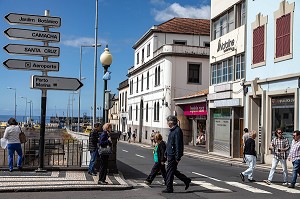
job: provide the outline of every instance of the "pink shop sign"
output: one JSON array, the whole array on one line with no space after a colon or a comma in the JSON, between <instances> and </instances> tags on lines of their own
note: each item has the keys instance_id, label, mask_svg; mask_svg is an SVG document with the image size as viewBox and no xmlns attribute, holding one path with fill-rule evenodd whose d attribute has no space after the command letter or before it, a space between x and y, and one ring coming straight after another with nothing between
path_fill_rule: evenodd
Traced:
<instances>
[{"instance_id":1,"label":"pink shop sign","mask_svg":"<svg viewBox=\"0 0 300 199\"><path fill-rule=\"evenodd\" d=\"M190 104L184 105L184 115L207 115L206 104L204 103L197 103L195 104Z\"/></svg>"}]
</instances>

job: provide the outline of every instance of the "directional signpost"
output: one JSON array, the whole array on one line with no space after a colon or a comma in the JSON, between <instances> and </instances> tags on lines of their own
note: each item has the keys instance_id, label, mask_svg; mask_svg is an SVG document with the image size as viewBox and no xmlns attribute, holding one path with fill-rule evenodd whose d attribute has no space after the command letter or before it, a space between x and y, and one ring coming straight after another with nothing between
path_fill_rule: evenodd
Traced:
<instances>
[{"instance_id":1,"label":"directional signpost","mask_svg":"<svg viewBox=\"0 0 300 199\"><path fill-rule=\"evenodd\" d=\"M29 45L13 44L9 44L7 45L6 46L2 48L9 53L14 54L28 55L39 56L47 56L58 57L60 54L60 48L58 47L43 46Z\"/></svg>"},{"instance_id":2,"label":"directional signpost","mask_svg":"<svg viewBox=\"0 0 300 199\"><path fill-rule=\"evenodd\" d=\"M59 62L42 61L28 60L10 59L9 59L2 63L7 69L14 70L33 70L57 72L59 71Z\"/></svg>"},{"instance_id":3,"label":"directional signpost","mask_svg":"<svg viewBox=\"0 0 300 199\"><path fill-rule=\"evenodd\" d=\"M41 16L36 15L20 14L15 13L11 13L7 15L6 14L5 19L11 24L30 25L48 27L60 27L61 25L61 18L59 17Z\"/></svg>"},{"instance_id":4,"label":"directional signpost","mask_svg":"<svg viewBox=\"0 0 300 199\"><path fill-rule=\"evenodd\" d=\"M32 76L31 77L31 88L36 89L58 90L64 90L75 91L82 87L84 85L76 78L57 77L49 76L40 76L34 75Z\"/></svg>"},{"instance_id":5,"label":"directional signpost","mask_svg":"<svg viewBox=\"0 0 300 199\"><path fill-rule=\"evenodd\" d=\"M9 28L3 32L10 38L18 39L37 40L55 42L59 42L60 40L60 33L58 32L53 32L36 30L32 30L15 28Z\"/></svg>"}]
</instances>

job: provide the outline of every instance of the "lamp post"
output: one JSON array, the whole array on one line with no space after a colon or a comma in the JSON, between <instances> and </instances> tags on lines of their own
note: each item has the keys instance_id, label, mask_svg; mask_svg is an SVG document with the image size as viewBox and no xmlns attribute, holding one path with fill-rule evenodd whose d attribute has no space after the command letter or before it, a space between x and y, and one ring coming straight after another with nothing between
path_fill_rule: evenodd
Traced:
<instances>
[{"instance_id":1,"label":"lamp post","mask_svg":"<svg viewBox=\"0 0 300 199\"><path fill-rule=\"evenodd\" d=\"M16 100L16 88L8 87L7 88L7 89L14 90L14 117L16 120L16 111L17 107Z\"/></svg>"},{"instance_id":2,"label":"lamp post","mask_svg":"<svg viewBox=\"0 0 300 199\"><path fill-rule=\"evenodd\" d=\"M95 47L96 45L94 44L92 45L81 45L80 48L80 64L79 75L79 79L80 81L86 79L82 77L82 48L85 47ZM78 122L77 129L79 133L80 123L80 113L81 103L80 105L81 101L80 103L81 93L81 87L78 91ZM100 47L101 45L102 44L97 44L97 47Z\"/></svg>"},{"instance_id":3,"label":"lamp post","mask_svg":"<svg viewBox=\"0 0 300 199\"><path fill-rule=\"evenodd\" d=\"M30 109L29 120L30 122L29 123L31 128L31 123L32 111L32 107L31 109L32 105L32 100L31 100L27 103L30 103Z\"/></svg>"},{"instance_id":4,"label":"lamp post","mask_svg":"<svg viewBox=\"0 0 300 199\"><path fill-rule=\"evenodd\" d=\"M104 73L105 75L107 71L108 73L108 68L109 68L112 62L112 56L109 51L108 46L107 44L106 47L100 57L100 60L104 69ZM104 123L107 123L108 121L108 110L105 109L105 92L107 89L107 80L108 79L104 78L103 95L103 113Z\"/></svg>"},{"instance_id":5,"label":"lamp post","mask_svg":"<svg viewBox=\"0 0 300 199\"><path fill-rule=\"evenodd\" d=\"M27 105L28 101L27 103L27 97L22 97L20 98L25 99L25 115L24 115L27 121ZM23 120L23 122L24 122L24 121Z\"/></svg>"},{"instance_id":6,"label":"lamp post","mask_svg":"<svg viewBox=\"0 0 300 199\"><path fill-rule=\"evenodd\" d=\"M95 28L95 33L94 54L94 94L93 111L93 123L92 127L94 127L94 125L96 122L96 107L97 109L96 103L96 99L97 81L97 54L98 44L97 46L98 38L98 0L96 0L96 5Z\"/></svg>"}]
</instances>

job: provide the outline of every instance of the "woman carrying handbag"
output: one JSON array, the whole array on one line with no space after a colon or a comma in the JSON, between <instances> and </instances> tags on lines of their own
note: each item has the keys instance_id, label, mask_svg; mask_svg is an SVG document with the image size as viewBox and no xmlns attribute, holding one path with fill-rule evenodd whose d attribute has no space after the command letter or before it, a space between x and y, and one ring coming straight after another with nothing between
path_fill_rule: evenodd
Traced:
<instances>
[{"instance_id":1,"label":"woman carrying handbag","mask_svg":"<svg viewBox=\"0 0 300 199\"><path fill-rule=\"evenodd\" d=\"M100 160L99 177L98 184L105 185L109 183L104 180L106 180L108 165L108 161L109 155L110 153L105 152L101 152L101 149L107 151L108 148L111 148L112 144L110 137L110 135L109 135L112 129L112 125L109 123L105 123L103 126L103 131L100 136L99 141L99 150Z\"/></svg>"}]
</instances>

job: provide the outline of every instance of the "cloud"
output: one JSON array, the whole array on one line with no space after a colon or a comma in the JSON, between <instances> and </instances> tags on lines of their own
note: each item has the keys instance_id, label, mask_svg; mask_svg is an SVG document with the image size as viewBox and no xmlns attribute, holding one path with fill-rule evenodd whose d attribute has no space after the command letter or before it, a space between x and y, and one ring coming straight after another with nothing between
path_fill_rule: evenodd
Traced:
<instances>
[{"instance_id":1,"label":"cloud","mask_svg":"<svg viewBox=\"0 0 300 199\"><path fill-rule=\"evenodd\" d=\"M151 5L152 4L159 5L164 5L167 3L163 0L150 0Z\"/></svg>"},{"instance_id":2,"label":"cloud","mask_svg":"<svg viewBox=\"0 0 300 199\"><path fill-rule=\"evenodd\" d=\"M172 4L163 10L159 10L155 9L153 11L155 21L159 22L163 22L175 17L188 18L192 18L209 19L210 17L210 7L211 6L207 5L201 7L187 6L181 6L181 5L177 3L174 3Z\"/></svg>"},{"instance_id":3,"label":"cloud","mask_svg":"<svg viewBox=\"0 0 300 199\"><path fill-rule=\"evenodd\" d=\"M80 47L82 45L93 45L95 43L95 39L90 37L78 37L80 38L72 36L65 39L62 39L61 43L64 45L74 47ZM103 40L101 40L97 42L99 43L97 44L106 44L107 42Z\"/></svg>"}]
</instances>

